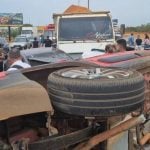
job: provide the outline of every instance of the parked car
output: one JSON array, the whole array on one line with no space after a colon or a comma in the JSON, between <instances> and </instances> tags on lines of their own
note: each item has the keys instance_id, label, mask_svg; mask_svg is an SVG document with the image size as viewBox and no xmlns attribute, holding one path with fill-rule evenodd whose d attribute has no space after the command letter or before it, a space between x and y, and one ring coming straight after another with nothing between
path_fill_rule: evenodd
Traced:
<instances>
[{"instance_id":1,"label":"parked car","mask_svg":"<svg viewBox=\"0 0 150 150\"><path fill-rule=\"evenodd\" d=\"M11 42L10 45L11 48L16 48L21 49L19 50L31 48L31 45L28 38L24 36L17 36L12 44Z\"/></svg>"},{"instance_id":2,"label":"parked car","mask_svg":"<svg viewBox=\"0 0 150 150\"><path fill-rule=\"evenodd\" d=\"M50 47L50 48L41 47L39 48L35 48L26 50L22 50L21 53L21 55L23 59L23 61L31 65L31 66L35 66L45 64L52 63L50 64L55 63L64 62L68 61L72 61L73 59L73 58L69 56L69 55L62 51L58 49L54 49Z\"/></svg>"}]
</instances>

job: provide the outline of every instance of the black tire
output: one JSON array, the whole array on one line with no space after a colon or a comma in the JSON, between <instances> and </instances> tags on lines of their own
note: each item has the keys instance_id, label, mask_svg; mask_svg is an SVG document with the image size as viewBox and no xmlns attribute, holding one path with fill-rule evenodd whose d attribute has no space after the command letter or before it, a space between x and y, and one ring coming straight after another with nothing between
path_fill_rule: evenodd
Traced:
<instances>
[{"instance_id":1,"label":"black tire","mask_svg":"<svg viewBox=\"0 0 150 150\"><path fill-rule=\"evenodd\" d=\"M73 78L68 76L64 74L73 70L79 71L82 70L96 71L96 68L87 68L79 67L77 68L72 68L64 69L54 72L48 76L48 87L49 95L55 108L65 113L82 116L109 116L125 114L135 110L139 108L143 105L144 99L144 81L143 76L139 73L135 71L122 70L116 69L101 68L101 71L107 73L114 72L113 77L109 75L105 76L99 76L93 79L78 77ZM121 75L117 75L117 72L125 72L121 77ZM129 75L127 76L122 76L124 75Z\"/></svg>"}]
</instances>

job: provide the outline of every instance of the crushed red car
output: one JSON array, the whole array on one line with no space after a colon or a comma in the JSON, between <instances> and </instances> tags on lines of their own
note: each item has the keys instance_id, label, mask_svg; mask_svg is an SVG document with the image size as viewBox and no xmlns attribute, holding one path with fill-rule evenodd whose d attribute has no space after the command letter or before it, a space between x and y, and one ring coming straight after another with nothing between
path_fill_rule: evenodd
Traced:
<instances>
[{"instance_id":1,"label":"crushed red car","mask_svg":"<svg viewBox=\"0 0 150 150\"><path fill-rule=\"evenodd\" d=\"M86 60L89 62L90 62L94 63L103 67L111 67L128 68L128 69L131 68L138 67L140 65L145 65L145 63L150 63L150 51L142 50L140 51L129 51L116 53L110 54L106 54L93 57L85 59Z\"/></svg>"}]
</instances>

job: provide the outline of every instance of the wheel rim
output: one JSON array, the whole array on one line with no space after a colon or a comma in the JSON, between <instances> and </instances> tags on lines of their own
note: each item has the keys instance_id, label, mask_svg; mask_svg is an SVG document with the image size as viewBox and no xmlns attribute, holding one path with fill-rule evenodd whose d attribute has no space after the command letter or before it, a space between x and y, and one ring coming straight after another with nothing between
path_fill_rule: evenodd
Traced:
<instances>
[{"instance_id":1,"label":"wheel rim","mask_svg":"<svg viewBox=\"0 0 150 150\"><path fill-rule=\"evenodd\" d=\"M119 79L128 78L132 73L131 71L127 71L114 69L102 68L92 68L88 69L84 68L84 69L82 68L80 69L74 69L63 72L60 74L64 77L71 78L88 79L95 79L99 78L108 79L116 79L114 78Z\"/></svg>"}]
</instances>

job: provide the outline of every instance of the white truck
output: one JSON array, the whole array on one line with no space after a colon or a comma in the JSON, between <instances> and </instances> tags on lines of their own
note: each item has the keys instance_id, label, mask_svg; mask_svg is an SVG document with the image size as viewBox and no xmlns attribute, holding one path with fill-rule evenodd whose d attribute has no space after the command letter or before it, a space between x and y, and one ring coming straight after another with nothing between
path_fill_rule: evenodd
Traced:
<instances>
[{"instance_id":1,"label":"white truck","mask_svg":"<svg viewBox=\"0 0 150 150\"><path fill-rule=\"evenodd\" d=\"M115 39L117 40L121 38L122 38L122 37L119 25L118 24L118 19L113 19L112 22L113 22L113 26L115 34Z\"/></svg>"},{"instance_id":2,"label":"white truck","mask_svg":"<svg viewBox=\"0 0 150 150\"><path fill-rule=\"evenodd\" d=\"M57 14L53 14L54 21L56 34L57 43L57 47L67 53L79 53L81 54L85 52L89 52L94 49L100 50L104 50L106 45L109 44L115 43L115 36L112 21L111 16L109 11L102 11L100 12L77 13Z\"/></svg>"},{"instance_id":3,"label":"white truck","mask_svg":"<svg viewBox=\"0 0 150 150\"><path fill-rule=\"evenodd\" d=\"M37 27L22 27L21 34L21 36L26 36L27 38L32 37L36 37L38 34Z\"/></svg>"}]
</instances>

